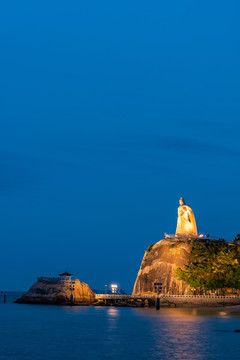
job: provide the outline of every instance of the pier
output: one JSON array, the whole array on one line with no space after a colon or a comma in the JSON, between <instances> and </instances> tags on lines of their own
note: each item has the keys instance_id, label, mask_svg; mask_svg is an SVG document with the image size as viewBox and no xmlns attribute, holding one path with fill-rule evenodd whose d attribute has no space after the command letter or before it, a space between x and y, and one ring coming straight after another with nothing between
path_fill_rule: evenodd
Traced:
<instances>
[{"instance_id":1,"label":"pier","mask_svg":"<svg viewBox=\"0 0 240 360\"><path fill-rule=\"evenodd\" d=\"M219 306L234 305L240 305L240 296L238 295L219 296L213 295L177 295L161 294L159 297L161 306L177 307L176 306ZM96 294L95 299L99 305L114 306L137 306L142 307L146 306L151 307L156 307L157 296L153 294L145 295L131 295L109 294Z\"/></svg>"},{"instance_id":2,"label":"pier","mask_svg":"<svg viewBox=\"0 0 240 360\"><path fill-rule=\"evenodd\" d=\"M120 306L125 304L131 306L132 303L132 305L145 306L145 305L154 306L156 296L154 295L131 295L111 294L96 294L95 297L99 304L110 305L118 305Z\"/></svg>"}]
</instances>

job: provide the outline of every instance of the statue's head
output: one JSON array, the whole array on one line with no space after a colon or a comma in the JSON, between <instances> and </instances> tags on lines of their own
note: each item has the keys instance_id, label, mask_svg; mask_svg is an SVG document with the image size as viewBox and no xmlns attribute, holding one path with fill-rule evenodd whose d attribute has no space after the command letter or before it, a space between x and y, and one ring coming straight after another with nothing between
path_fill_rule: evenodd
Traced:
<instances>
[{"instance_id":1,"label":"statue's head","mask_svg":"<svg viewBox=\"0 0 240 360\"><path fill-rule=\"evenodd\" d=\"M185 202L183 197L181 197L179 201L180 206L181 205L185 205Z\"/></svg>"}]
</instances>

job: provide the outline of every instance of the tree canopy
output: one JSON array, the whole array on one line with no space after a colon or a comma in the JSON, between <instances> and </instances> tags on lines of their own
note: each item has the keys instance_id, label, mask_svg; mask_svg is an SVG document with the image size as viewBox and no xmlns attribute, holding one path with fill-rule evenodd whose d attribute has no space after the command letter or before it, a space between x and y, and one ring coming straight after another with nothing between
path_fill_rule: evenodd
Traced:
<instances>
[{"instance_id":1,"label":"tree canopy","mask_svg":"<svg viewBox=\"0 0 240 360\"><path fill-rule=\"evenodd\" d=\"M182 269L178 268L176 271L176 276L181 280L182 280L191 287L200 290L208 291L212 289L216 289L231 288L240 289L240 257L239 246L235 245L231 245L222 239L218 240L211 240L210 239L198 241L193 243L191 253L191 259L190 264Z\"/></svg>"},{"instance_id":2,"label":"tree canopy","mask_svg":"<svg viewBox=\"0 0 240 360\"><path fill-rule=\"evenodd\" d=\"M239 234L230 242L233 244L240 245L240 234Z\"/></svg>"}]
</instances>

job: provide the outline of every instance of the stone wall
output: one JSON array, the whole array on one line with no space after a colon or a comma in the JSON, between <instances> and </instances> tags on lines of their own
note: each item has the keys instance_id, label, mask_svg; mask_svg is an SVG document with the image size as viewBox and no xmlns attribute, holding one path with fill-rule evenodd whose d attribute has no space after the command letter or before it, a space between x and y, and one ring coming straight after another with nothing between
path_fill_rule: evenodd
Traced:
<instances>
[{"instance_id":1,"label":"stone wall","mask_svg":"<svg viewBox=\"0 0 240 360\"><path fill-rule=\"evenodd\" d=\"M161 301L160 301L162 306L166 306L187 307L218 307L225 306L240 305L240 297L238 296L217 296L213 297L207 296L166 296L162 295L164 296L161 296Z\"/></svg>"}]
</instances>

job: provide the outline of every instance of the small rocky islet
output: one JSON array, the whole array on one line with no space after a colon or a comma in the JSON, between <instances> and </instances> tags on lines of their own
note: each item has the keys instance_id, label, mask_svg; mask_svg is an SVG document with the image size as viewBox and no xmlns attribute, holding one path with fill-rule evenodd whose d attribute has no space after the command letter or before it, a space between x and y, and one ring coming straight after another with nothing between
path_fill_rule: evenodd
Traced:
<instances>
[{"instance_id":1,"label":"small rocky islet","mask_svg":"<svg viewBox=\"0 0 240 360\"><path fill-rule=\"evenodd\" d=\"M80 281L79 279L73 280L70 278L74 275L67 272L63 273L64 274L59 274L59 278L54 278L40 277L36 283L32 285L28 292L16 301L16 303L35 304L67 305L72 303L82 305L92 304L95 299L95 293L90 289L89 285L85 283Z\"/></svg>"}]
</instances>

